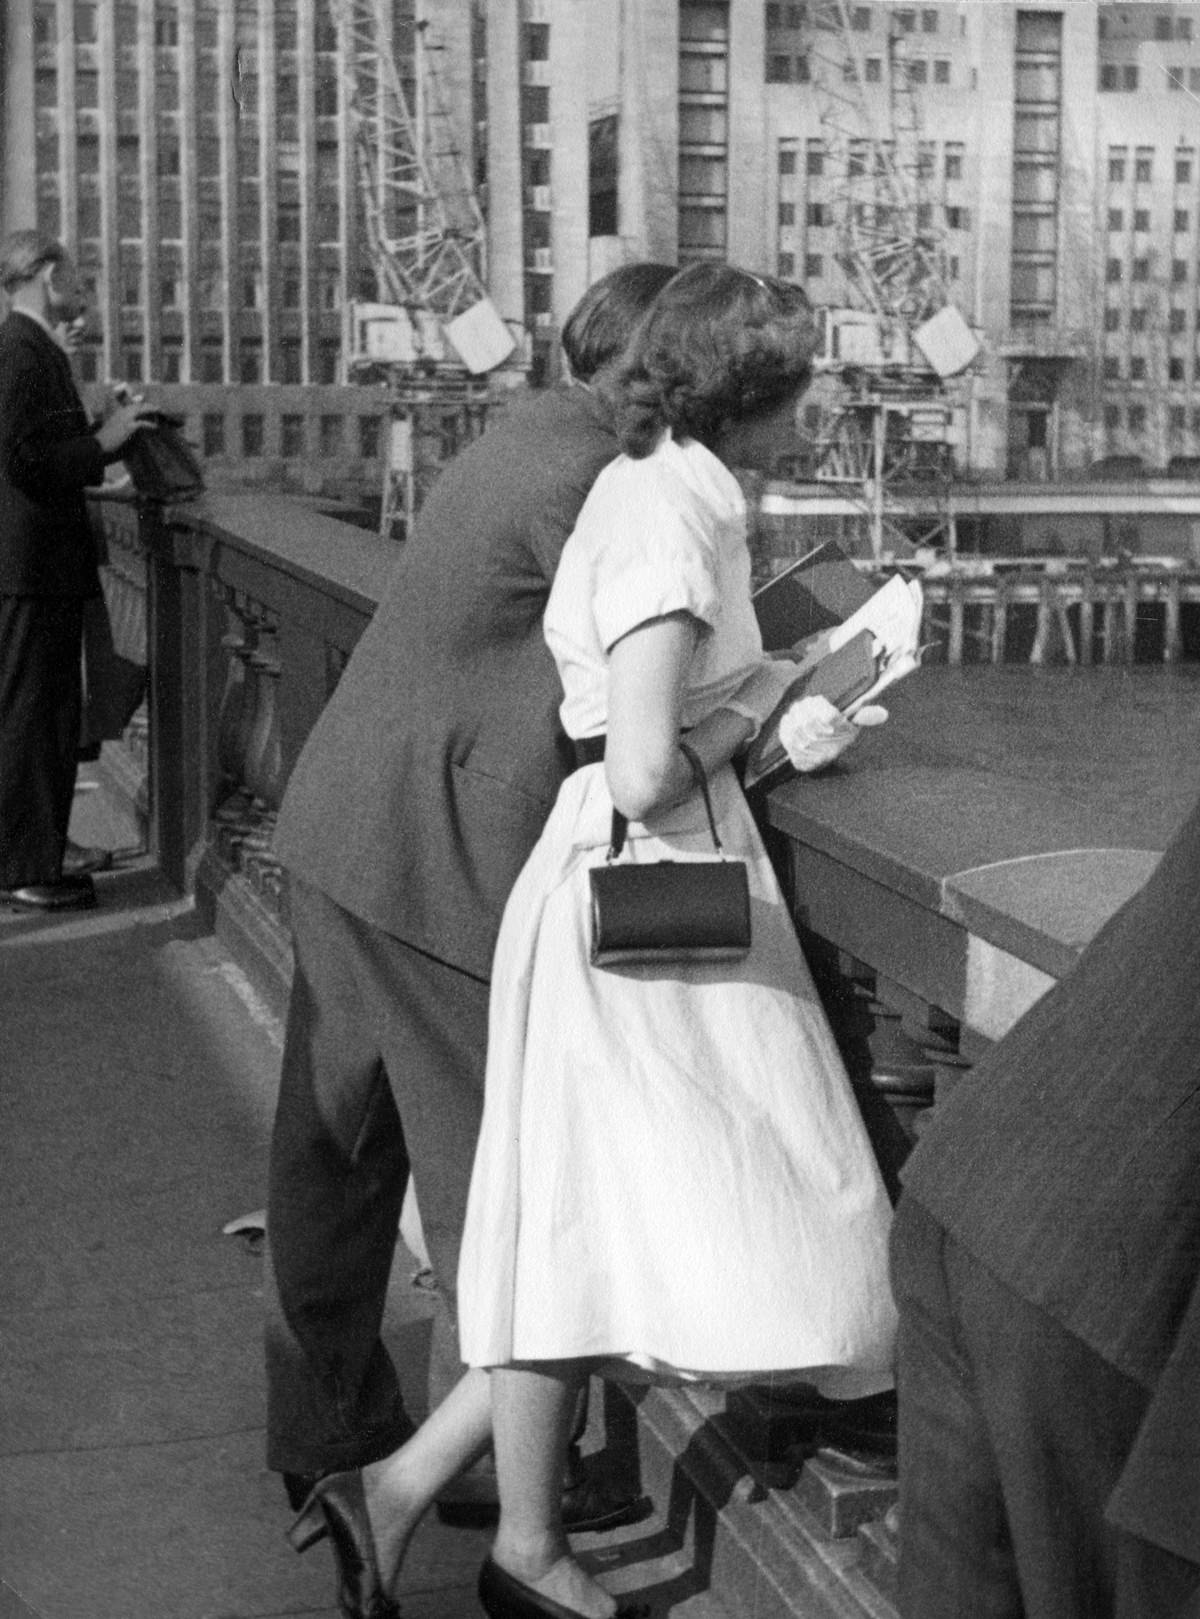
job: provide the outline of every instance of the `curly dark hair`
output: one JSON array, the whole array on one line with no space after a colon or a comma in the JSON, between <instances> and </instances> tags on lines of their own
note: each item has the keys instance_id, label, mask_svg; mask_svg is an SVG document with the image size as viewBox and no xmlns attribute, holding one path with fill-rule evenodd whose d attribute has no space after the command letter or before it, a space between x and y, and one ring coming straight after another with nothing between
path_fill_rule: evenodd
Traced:
<instances>
[{"instance_id":1,"label":"curly dark hair","mask_svg":"<svg viewBox=\"0 0 1200 1619\"><path fill-rule=\"evenodd\" d=\"M660 293L632 336L618 376L618 430L623 450L636 459L650 454L667 427L677 436L693 438L711 448L723 423L746 420L767 412L803 390L810 380L818 338L811 304L801 286L715 263L702 263L678 272Z\"/></svg>"}]
</instances>

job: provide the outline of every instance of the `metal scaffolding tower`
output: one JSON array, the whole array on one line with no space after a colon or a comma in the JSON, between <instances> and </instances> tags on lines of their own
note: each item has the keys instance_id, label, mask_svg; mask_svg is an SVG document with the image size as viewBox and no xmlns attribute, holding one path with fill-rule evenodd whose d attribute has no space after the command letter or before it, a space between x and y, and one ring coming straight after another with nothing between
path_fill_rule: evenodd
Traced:
<instances>
[{"instance_id":1,"label":"metal scaffolding tower","mask_svg":"<svg viewBox=\"0 0 1200 1619\"><path fill-rule=\"evenodd\" d=\"M381 536L406 537L428 486L448 455L481 429L489 398L487 375L512 355L517 343L486 294L483 280L485 231L468 164L445 108L435 63L437 48L426 23L415 15L403 41L397 39L395 8L386 0L330 0L340 30L347 101L367 247L377 286L378 302L352 304L348 312L348 363L352 376L386 383L391 416L380 519ZM398 66L398 46L412 62L411 101Z\"/></svg>"},{"instance_id":2,"label":"metal scaffolding tower","mask_svg":"<svg viewBox=\"0 0 1200 1619\"><path fill-rule=\"evenodd\" d=\"M977 344L949 297L946 241L933 191L934 150L922 139L920 113L898 16L892 13L879 82L868 82L863 35L853 28L847 0L817 0L808 6L810 77L820 110L825 172L829 177L839 262L852 307L826 311L826 338L820 368L836 376L841 389L819 440L816 478L839 487L859 505L873 557L907 553L914 544L944 546L951 534L952 411L943 381L967 367L977 351ZM915 481L934 494L936 514L914 535L895 491Z\"/></svg>"}]
</instances>

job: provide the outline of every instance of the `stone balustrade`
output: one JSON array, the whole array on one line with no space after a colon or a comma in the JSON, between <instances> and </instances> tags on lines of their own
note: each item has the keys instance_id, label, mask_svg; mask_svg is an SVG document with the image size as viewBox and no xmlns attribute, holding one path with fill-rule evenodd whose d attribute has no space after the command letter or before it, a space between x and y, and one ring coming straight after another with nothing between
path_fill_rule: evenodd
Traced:
<instances>
[{"instance_id":1,"label":"stone balustrade","mask_svg":"<svg viewBox=\"0 0 1200 1619\"><path fill-rule=\"evenodd\" d=\"M1126 617L1158 591L1167 640L1150 643L1132 631L1090 670L1079 640L1072 660L1045 628L1040 656L1013 662L994 615L1031 602L1039 615L1073 609L1065 627L1077 635L1085 571L1054 564L1016 580L962 570L928 578L926 639L939 639L947 662L922 670L887 695L893 716L830 772L779 786L756 807L887 1178L892 1186L926 1109L1064 972L1106 917L1141 884L1200 789L1200 664L1177 658L1180 611L1196 597L1178 571L1127 571L1112 585ZM281 1007L290 974L285 885L270 848L274 818L291 766L372 612L397 555L394 547L282 497L231 495L168 508L103 494L91 506L107 547L105 582L118 650L149 662L149 708L102 760L111 780L143 809L149 845L170 881L195 895L200 912L269 999ZM721 1477L751 1479L729 1511L758 1511L754 1537L774 1536L772 1556L790 1571L770 1616L794 1616L787 1580L804 1589L814 1568L837 1565L845 1588L836 1612L884 1614L896 1543L884 1517L895 1485L795 1451L794 1424L771 1393L745 1389L711 1412L665 1390L641 1410L642 1431L674 1432ZM969 606L991 613L983 661L967 658ZM710 1440L693 1445L698 1420Z\"/></svg>"}]
</instances>

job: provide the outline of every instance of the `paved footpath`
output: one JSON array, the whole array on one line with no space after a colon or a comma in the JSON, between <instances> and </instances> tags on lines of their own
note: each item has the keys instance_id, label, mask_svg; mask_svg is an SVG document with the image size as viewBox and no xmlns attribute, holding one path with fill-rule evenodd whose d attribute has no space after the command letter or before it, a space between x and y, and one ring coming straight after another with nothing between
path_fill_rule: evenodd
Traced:
<instances>
[{"instance_id":1,"label":"paved footpath","mask_svg":"<svg viewBox=\"0 0 1200 1619\"><path fill-rule=\"evenodd\" d=\"M212 938L200 933L189 904L172 895L95 790L77 795L73 836L120 850L117 869L98 878L99 909L58 918L0 912L0 1619L337 1619L331 1558L325 1545L297 1558L282 1537L289 1517L279 1481L263 1467L263 1385L260 1348L262 1261L252 1243L222 1234L226 1222L263 1204L266 1150L279 1047L279 1024ZM474 1581L488 1536L428 1522L415 1540L401 1590L405 1619L474 1619ZM716 1619L717 1609L689 1580L690 1556L665 1542L656 1518L619 1536L579 1541L622 1589L650 1589L658 1615ZM429 1334L430 1296L411 1283L417 1262L400 1248L385 1328L402 1361L420 1366Z\"/></svg>"}]
</instances>

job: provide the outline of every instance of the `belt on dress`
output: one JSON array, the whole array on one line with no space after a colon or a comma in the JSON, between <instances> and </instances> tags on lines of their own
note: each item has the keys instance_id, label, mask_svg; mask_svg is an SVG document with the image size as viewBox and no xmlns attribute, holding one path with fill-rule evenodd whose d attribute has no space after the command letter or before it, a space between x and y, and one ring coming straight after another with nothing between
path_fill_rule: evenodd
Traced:
<instances>
[{"instance_id":1,"label":"belt on dress","mask_svg":"<svg viewBox=\"0 0 1200 1619\"><path fill-rule=\"evenodd\" d=\"M594 736L572 739L575 753L576 768L582 768L588 765L604 762L606 743L606 735L602 733Z\"/></svg>"}]
</instances>

